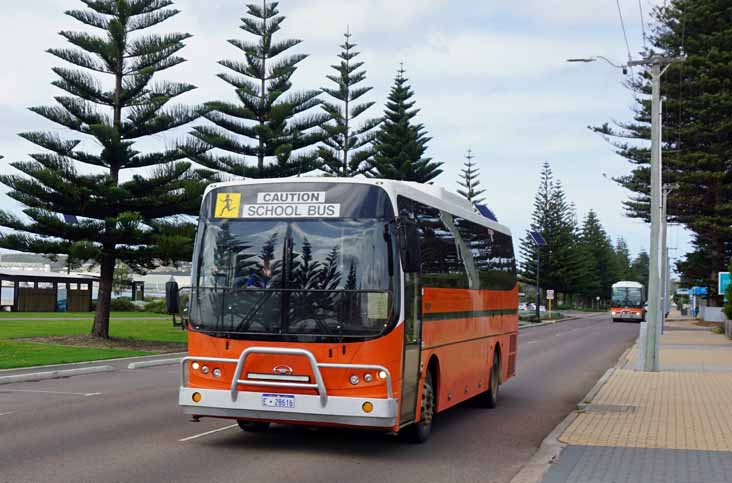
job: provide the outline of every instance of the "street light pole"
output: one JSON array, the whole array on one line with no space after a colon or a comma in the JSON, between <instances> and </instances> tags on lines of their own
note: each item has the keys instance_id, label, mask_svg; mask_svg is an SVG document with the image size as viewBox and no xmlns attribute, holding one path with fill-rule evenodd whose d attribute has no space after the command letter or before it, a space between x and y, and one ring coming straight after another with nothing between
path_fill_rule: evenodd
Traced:
<instances>
[{"instance_id":1,"label":"street light pole","mask_svg":"<svg viewBox=\"0 0 732 483\"><path fill-rule=\"evenodd\" d=\"M651 225L650 248L650 264L648 288L649 311L646 324L641 323L640 338L640 359L644 371L658 371L658 331L661 326L661 319L663 312L661 300L663 269L662 219L665 215L662 211L662 199L661 132L661 77L670 64L685 61L685 57L670 58L654 54L648 58L637 61L631 61L625 66L616 65L603 57L599 57L576 59L569 59L570 62L593 62L599 58L608 62L614 67L624 69L635 66L650 66L652 82L651 137L651 176L650 211Z\"/></svg>"},{"instance_id":2,"label":"street light pole","mask_svg":"<svg viewBox=\"0 0 732 483\"><path fill-rule=\"evenodd\" d=\"M541 322L541 313L540 309L541 299L540 277L540 273L541 255L540 257L541 250L541 246L536 246L537 256L536 282L536 309L537 323Z\"/></svg>"}]
</instances>

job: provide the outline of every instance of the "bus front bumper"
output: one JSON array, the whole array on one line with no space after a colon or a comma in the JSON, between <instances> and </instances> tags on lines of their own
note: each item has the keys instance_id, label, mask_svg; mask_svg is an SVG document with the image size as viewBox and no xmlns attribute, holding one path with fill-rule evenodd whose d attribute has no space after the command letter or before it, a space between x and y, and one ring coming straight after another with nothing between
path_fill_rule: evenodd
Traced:
<instances>
[{"instance_id":1,"label":"bus front bumper","mask_svg":"<svg viewBox=\"0 0 732 483\"><path fill-rule=\"evenodd\" d=\"M179 398L179 405L183 407L184 413L196 416L206 416L253 420L307 423L323 423L350 426L381 428L387 429L395 426L397 422L397 401L393 399L367 398L328 396L324 405L320 396L298 394L286 396L294 401L291 408L265 406L265 400L270 393L243 391L238 392L236 399L232 399L230 391L226 390L180 387ZM372 410L367 413L364 409L364 403L371 403ZM200 394L199 402L194 401L194 393Z\"/></svg>"}]
</instances>

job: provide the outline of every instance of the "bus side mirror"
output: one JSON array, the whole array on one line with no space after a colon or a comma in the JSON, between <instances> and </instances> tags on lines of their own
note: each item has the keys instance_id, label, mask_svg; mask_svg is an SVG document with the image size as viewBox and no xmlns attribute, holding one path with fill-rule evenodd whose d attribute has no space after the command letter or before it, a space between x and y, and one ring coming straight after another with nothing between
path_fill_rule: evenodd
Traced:
<instances>
[{"instance_id":1,"label":"bus side mirror","mask_svg":"<svg viewBox=\"0 0 732 483\"><path fill-rule=\"evenodd\" d=\"M399 226L399 238L400 256L404 273L419 273L421 270L421 259L419 238L419 234L417 226L414 222L408 221L403 221Z\"/></svg>"},{"instance_id":2,"label":"bus side mirror","mask_svg":"<svg viewBox=\"0 0 732 483\"><path fill-rule=\"evenodd\" d=\"M168 314L172 314L174 315L180 313L179 288L178 283L174 281L170 281L165 284L166 302L166 310Z\"/></svg>"}]
</instances>

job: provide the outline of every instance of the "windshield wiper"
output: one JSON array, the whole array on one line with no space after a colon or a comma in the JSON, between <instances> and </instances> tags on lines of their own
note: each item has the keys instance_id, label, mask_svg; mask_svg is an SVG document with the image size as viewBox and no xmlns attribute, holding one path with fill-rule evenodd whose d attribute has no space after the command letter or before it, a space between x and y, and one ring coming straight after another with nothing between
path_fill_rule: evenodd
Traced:
<instances>
[{"instance_id":1,"label":"windshield wiper","mask_svg":"<svg viewBox=\"0 0 732 483\"><path fill-rule=\"evenodd\" d=\"M255 316L268 300L277 289L271 289L271 290L262 295L255 305L256 306L252 307L245 317L242 318L236 329L237 332L246 332L250 327L253 321ZM269 324L265 321L267 332L270 329Z\"/></svg>"}]
</instances>

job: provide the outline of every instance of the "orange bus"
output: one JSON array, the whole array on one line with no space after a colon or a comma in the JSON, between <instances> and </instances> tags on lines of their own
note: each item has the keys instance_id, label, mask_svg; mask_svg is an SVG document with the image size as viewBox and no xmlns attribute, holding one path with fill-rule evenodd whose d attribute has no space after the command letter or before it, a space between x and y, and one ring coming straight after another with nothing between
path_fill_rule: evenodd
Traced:
<instances>
[{"instance_id":1,"label":"orange bus","mask_svg":"<svg viewBox=\"0 0 732 483\"><path fill-rule=\"evenodd\" d=\"M646 310L645 305L646 299L645 288L642 284L632 281L620 281L612 285L611 315L613 322L624 321L624 320L633 321L644 322L646 318Z\"/></svg>"},{"instance_id":2,"label":"orange bus","mask_svg":"<svg viewBox=\"0 0 732 483\"><path fill-rule=\"evenodd\" d=\"M171 312L183 308L188 336L188 356L182 359L179 404L195 421L202 417L233 418L246 431L265 431L272 422L369 428L402 433L418 443L429 438L434 415L475 396L488 407L496 406L500 385L515 374L517 353L518 291L511 234L507 228L483 216L467 201L440 188L415 183L373 179L299 178L218 183L210 186L204 197L195 247L190 294L180 301L175 283L170 281L168 307Z\"/></svg>"}]
</instances>

